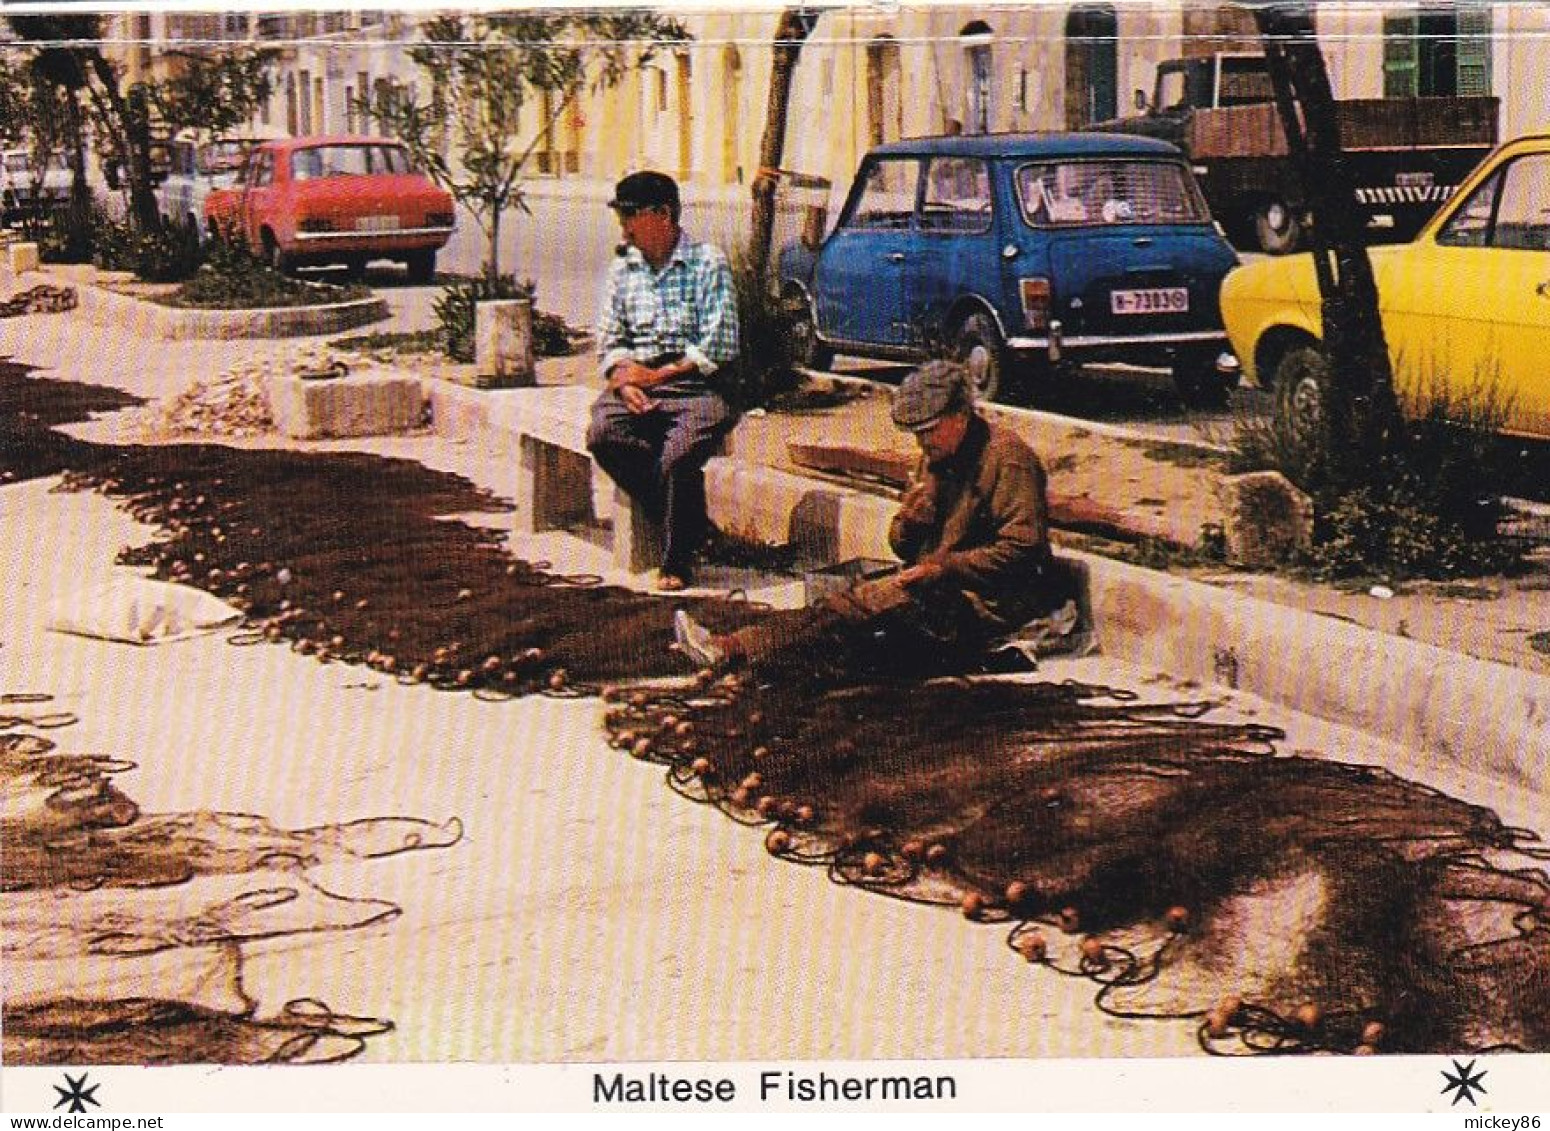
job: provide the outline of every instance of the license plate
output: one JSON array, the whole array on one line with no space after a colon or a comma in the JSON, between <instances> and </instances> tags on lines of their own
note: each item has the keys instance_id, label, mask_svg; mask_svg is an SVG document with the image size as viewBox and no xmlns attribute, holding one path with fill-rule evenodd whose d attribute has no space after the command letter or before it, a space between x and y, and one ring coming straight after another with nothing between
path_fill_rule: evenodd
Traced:
<instances>
[{"instance_id":1,"label":"license plate","mask_svg":"<svg viewBox=\"0 0 1550 1131\"><path fill-rule=\"evenodd\" d=\"M1430 188L1434 183L1434 174L1429 171L1415 171L1411 172L1399 172L1395 174L1394 183L1396 187L1405 188Z\"/></svg>"},{"instance_id":2,"label":"license plate","mask_svg":"<svg viewBox=\"0 0 1550 1131\"><path fill-rule=\"evenodd\" d=\"M381 215L377 216L359 217L356 222L356 230L370 232L395 231L401 227L400 218L395 215Z\"/></svg>"},{"instance_id":3,"label":"license plate","mask_svg":"<svg viewBox=\"0 0 1550 1131\"><path fill-rule=\"evenodd\" d=\"M1124 290L1111 291L1111 310L1115 315L1183 313L1189 311L1189 293L1186 287Z\"/></svg>"}]
</instances>

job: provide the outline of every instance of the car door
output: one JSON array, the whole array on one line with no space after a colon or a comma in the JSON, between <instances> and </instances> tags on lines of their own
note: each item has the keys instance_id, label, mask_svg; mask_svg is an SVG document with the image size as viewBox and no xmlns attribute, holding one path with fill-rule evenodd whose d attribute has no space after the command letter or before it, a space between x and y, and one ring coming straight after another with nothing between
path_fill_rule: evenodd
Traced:
<instances>
[{"instance_id":1,"label":"car door","mask_svg":"<svg viewBox=\"0 0 1550 1131\"><path fill-rule=\"evenodd\" d=\"M813 282L819 332L827 340L898 348L907 345L912 337L905 294L907 263L916 243L913 215L918 192L921 161L918 157L869 158L863 166L839 224L821 251Z\"/></svg>"},{"instance_id":2,"label":"car door","mask_svg":"<svg viewBox=\"0 0 1550 1131\"><path fill-rule=\"evenodd\" d=\"M278 191L275 186L277 162L275 151L265 150L257 155L253 163L251 180L244 190L244 221L251 247L256 251L263 248L259 230L269 222L269 218L274 209Z\"/></svg>"},{"instance_id":3,"label":"car door","mask_svg":"<svg viewBox=\"0 0 1550 1131\"><path fill-rule=\"evenodd\" d=\"M1455 395L1486 385L1510 402L1506 430L1550 437L1550 373L1543 361L1550 353L1550 152L1529 152L1507 159L1452 208L1434 231L1406 249L1379 278L1386 332L1401 391L1424 394L1435 384Z\"/></svg>"},{"instance_id":4,"label":"car door","mask_svg":"<svg viewBox=\"0 0 1550 1131\"><path fill-rule=\"evenodd\" d=\"M905 317L914 345L943 330L945 317L959 297L978 294L993 308L997 307L1002 271L996 247L993 199L989 162L978 157L938 156L927 161L917 222L918 236L907 252L904 297L906 302Z\"/></svg>"}]
</instances>

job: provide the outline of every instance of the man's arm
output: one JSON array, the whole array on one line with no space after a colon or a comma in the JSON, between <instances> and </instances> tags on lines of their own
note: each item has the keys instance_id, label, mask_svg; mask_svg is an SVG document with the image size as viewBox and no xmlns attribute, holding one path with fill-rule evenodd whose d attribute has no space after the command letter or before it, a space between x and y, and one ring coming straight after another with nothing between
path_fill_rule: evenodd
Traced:
<instances>
[{"instance_id":1,"label":"man's arm","mask_svg":"<svg viewBox=\"0 0 1550 1131\"><path fill-rule=\"evenodd\" d=\"M992 588L1024 564L1042 559L1048 553L1049 543L1045 475L1036 458L1030 456L1005 460L998 468L987 501L996 530L996 537L987 544L976 548L942 553L938 558L944 574L962 582L968 589Z\"/></svg>"},{"instance_id":2,"label":"man's arm","mask_svg":"<svg viewBox=\"0 0 1550 1131\"><path fill-rule=\"evenodd\" d=\"M611 388L616 388L613 379L615 368L634 360L630 347L629 334L623 315L622 288L622 261L616 260L609 270L597 321L597 338L601 372Z\"/></svg>"},{"instance_id":3,"label":"man's arm","mask_svg":"<svg viewBox=\"0 0 1550 1131\"><path fill-rule=\"evenodd\" d=\"M684 349L684 361L707 376L737 358L740 347L740 333L735 286L727 259L719 249L708 248L707 260L697 273L694 299L700 310L699 326L702 333Z\"/></svg>"}]
</instances>

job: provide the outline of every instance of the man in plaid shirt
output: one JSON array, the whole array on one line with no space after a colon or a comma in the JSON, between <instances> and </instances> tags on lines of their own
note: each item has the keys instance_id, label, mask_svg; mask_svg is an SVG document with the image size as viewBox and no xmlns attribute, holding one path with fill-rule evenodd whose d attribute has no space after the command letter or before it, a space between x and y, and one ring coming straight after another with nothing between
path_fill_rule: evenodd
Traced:
<instances>
[{"instance_id":1,"label":"man in plaid shirt","mask_svg":"<svg viewBox=\"0 0 1550 1131\"><path fill-rule=\"evenodd\" d=\"M692 583L692 561L707 527L703 467L736 419L717 382L718 375L739 353L736 295L726 256L712 245L690 240L679 225L681 207L677 183L663 173L646 171L619 180L611 206L617 214L625 242L609 273L597 334L606 389L593 406L587 444L598 464L663 526L665 550L657 588L676 592Z\"/></svg>"}]
</instances>

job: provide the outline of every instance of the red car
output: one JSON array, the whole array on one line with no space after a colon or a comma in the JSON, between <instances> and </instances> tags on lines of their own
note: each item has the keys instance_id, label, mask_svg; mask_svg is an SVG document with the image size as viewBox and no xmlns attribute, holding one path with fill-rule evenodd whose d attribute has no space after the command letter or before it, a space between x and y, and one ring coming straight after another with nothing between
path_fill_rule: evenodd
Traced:
<instances>
[{"instance_id":1,"label":"red car","mask_svg":"<svg viewBox=\"0 0 1550 1131\"><path fill-rule=\"evenodd\" d=\"M344 264L358 278L370 259L393 259L405 263L412 281L426 284L433 279L437 251L446 244L456 226L453 198L412 167L405 147L390 138L342 135L294 138L264 142L252 149L236 186L210 193L204 208L207 225L240 237L277 270L288 271L301 266Z\"/></svg>"}]
</instances>

